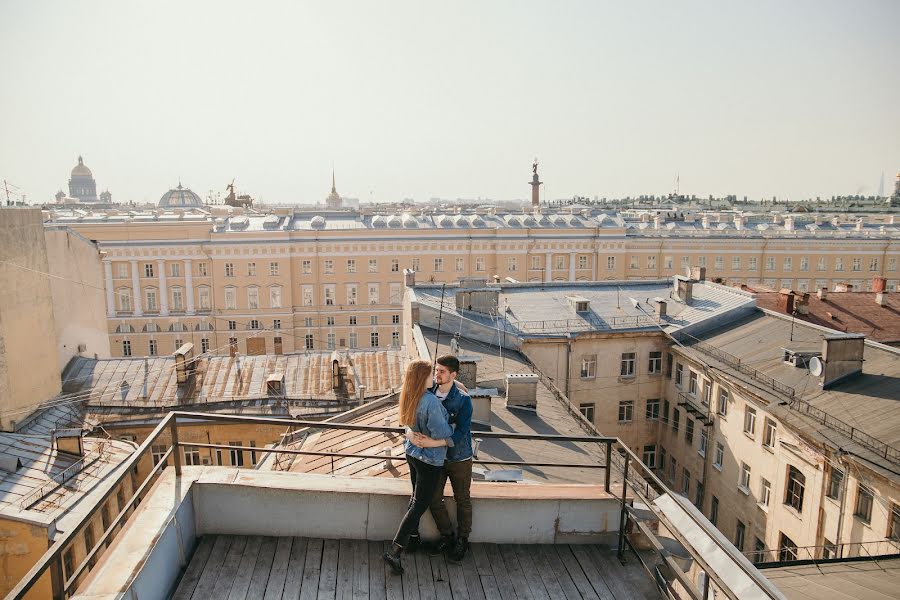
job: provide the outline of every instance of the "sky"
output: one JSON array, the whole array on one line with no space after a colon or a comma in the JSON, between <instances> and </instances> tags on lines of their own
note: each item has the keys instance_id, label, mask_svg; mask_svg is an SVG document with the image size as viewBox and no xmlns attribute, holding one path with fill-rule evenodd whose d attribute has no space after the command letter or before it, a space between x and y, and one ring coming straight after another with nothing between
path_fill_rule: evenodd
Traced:
<instances>
[{"instance_id":1,"label":"sky","mask_svg":"<svg viewBox=\"0 0 900 600\"><path fill-rule=\"evenodd\" d=\"M100 190L109 189L116 201L154 201L180 181L203 197L229 183L267 203L323 202L330 190L333 164L339 193L365 201L442 198L529 199L532 160L537 157L546 200L582 196L617 197L670 193L679 177L681 193L788 198L877 193L882 171L888 195L900 164L900 2L814 0L583 2L468 1L454 2L202 2L62 2L0 1L0 174L31 202L45 202L66 183L79 154L93 171Z\"/></svg>"}]
</instances>

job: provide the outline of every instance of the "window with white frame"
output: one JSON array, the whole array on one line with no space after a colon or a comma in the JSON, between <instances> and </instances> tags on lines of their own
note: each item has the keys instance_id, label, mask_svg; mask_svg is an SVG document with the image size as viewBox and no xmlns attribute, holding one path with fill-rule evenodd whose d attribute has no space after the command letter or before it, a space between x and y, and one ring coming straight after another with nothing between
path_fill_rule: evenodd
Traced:
<instances>
[{"instance_id":1,"label":"window with white frame","mask_svg":"<svg viewBox=\"0 0 900 600\"><path fill-rule=\"evenodd\" d=\"M701 427L700 434L700 441L699 445L698 452L701 456L705 457L707 452L709 436L708 430L705 426Z\"/></svg>"},{"instance_id":2,"label":"window with white frame","mask_svg":"<svg viewBox=\"0 0 900 600\"><path fill-rule=\"evenodd\" d=\"M580 403L579 406L579 410L588 422L594 423L595 411L595 403Z\"/></svg>"},{"instance_id":3,"label":"window with white frame","mask_svg":"<svg viewBox=\"0 0 900 600\"><path fill-rule=\"evenodd\" d=\"M639 269L639 256L635 255L630 255L629 269L635 270Z\"/></svg>"},{"instance_id":4,"label":"window with white frame","mask_svg":"<svg viewBox=\"0 0 900 600\"><path fill-rule=\"evenodd\" d=\"M751 436L755 434L756 415L756 409L746 405L744 416L744 424L743 429L744 433L751 435Z\"/></svg>"},{"instance_id":5,"label":"window with white frame","mask_svg":"<svg viewBox=\"0 0 900 600\"><path fill-rule=\"evenodd\" d=\"M356 259L347 259L346 269L346 273L353 274L357 272Z\"/></svg>"},{"instance_id":6,"label":"window with white frame","mask_svg":"<svg viewBox=\"0 0 900 600\"><path fill-rule=\"evenodd\" d=\"M739 477L738 487L746 493L749 493L750 478L751 472L751 468L747 463L742 462Z\"/></svg>"},{"instance_id":7,"label":"window with white frame","mask_svg":"<svg viewBox=\"0 0 900 600\"><path fill-rule=\"evenodd\" d=\"M271 308L281 308L282 304L282 290L280 286L272 286L269 290L269 302Z\"/></svg>"},{"instance_id":8,"label":"window with white frame","mask_svg":"<svg viewBox=\"0 0 900 600\"><path fill-rule=\"evenodd\" d=\"M336 301L335 284L327 284L323 286L324 294L324 302L326 306L335 305Z\"/></svg>"},{"instance_id":9,"label":"window with white frame","mask_svg":"<svg viewBox=\"0 0 900 600\"><path fill-rule=\"evenodd\" d=\"M741 269L741 257L739 256L732 256L732 271L740 271Z\"/></svg>"},{"instance_id":10,"label":"window with white frame","mask_svg":"<svg viewBox=\"0 0 900 600\"><path fill-rule=\"evenodd\" d=\"M772 419L766 418L764 422L764 427L763 446L770 448L774 448L776 439L776 423Z\"/></svg>"},{"instance_id":11,"label":"window with white frame","mask_svg":"<svg viewBox=\"0 0 900 600\"><path fill-rule=\"evenodd\" d=\"M800 256L799 269L802 272L808 272L809 270L809 257L805 256L801 257Z\"/></svg>"},{"instance_id":12,"label":"window with white frame","mask_svg":"<svg viewBox=\"0 0 900 600\"><path fill-rule=\"evenodd\" d=\"M507 269L508 271L513 272L517 271L517 258L515 257L508 257L507 262Z\"/></svg>"},{"instance_id":13,"label":"window with white frame","mask_svg":"<svg viewBox=\"0 0 900 600\"><path fill-rule=\"evenodd\" d=\"M325 259L323 262L323 269L325 274L334 274L334 259Z\"/></svg>"},{"instance_id":14,"label":"window with white frame","mask_svg":"<svg viewBox=\"0 0 900 600\"><path fill-rule=\"evenodd\" d=\"M722 256L715 256L714 264L714 268L716 271L720 271L724 270L724 257Z\"/></svg>"},{"instance_id":15,"label":"window with white frame","mask_svg":"<svg viewBox=\"0 0 900 600\"><path fill-rule=\"evenodd\" d=\"M312 285L303 285L301 289L301 298L303 306L314 306L314 294Z\"/></svg>"},{"instance_id":16,"label":"window with white frame","mask_svg":"<svg viewBox=\"0 0 900 600\"><path fill-rule=\"evenodd\" d=\"M652 351L649 353L648 372L650 374L657 374L661 373L662 367L662 351Z\"/></svg>"},{"instance_id":17,"label":"window with white frame","mask_svg":"<svg viewBox=\"0 0 900 600\"><path fill-rule=\"evenodd\" d=\"M656 264L657 258L655 255L651 255L647 257L647 268L651 270L655 270L656 268Z\"/></svg>"},{"instance_id":18,"label":"window with white frame","mask_svg":"<svg viewBox=\"0 0 900 600\"><path fill-rule=\"evenodd\" d=\"M329 332L326 336L327 350L334 350L336 346L335 337L335 333Z\"/></svg>"},{"instance_id":19,"label":"window with white frame","mask_svg":"<svg viewBox=\"0 0 900 600\"><path fill-rule=\"evenodd\" d=\"M443 272L444 268L444 264L443 259L442 257L438 257L434 258L434 269L432 269L436 272Z\"/></svg>"},{"instance_id":20,"label":"window with white frame","mask_svg":"<svg viewBox=\"0 0 900 600\"><path fill-rule=\"evenodd\" d=\"M378 316L376 315L370 315L370 325L372 325L374 326L378 324Z\"/></svg>"},{"instance_id":21,"label":"window with white frame","mask_svg":"<svg viewBox=\"0 0 900 600\"><path fill-rule=\"evenodd\" d=\"M158 340L151 339L148 344L149 348L148 354L151 356L156 356L158 353Z\"/></svg>"},{"instance_id":22,"label":"window with white frame","mask_svg":"<svg viewBox=\"0 0 900 600\"><path fill-rule=\"evenodd\" d=\"M356 284L346 284L347 305L357 305L358 301L358 289Z\"/></svg>"},{"instance_id":23,"label":"window with white frame","mask_svg":"<svg viewBox=\"0 0 900 600\"><path fill-rule=\"evenodd\" d=\"M534 270L540 270L541 268L541 258L538 256L532 256L531 259L531 269Z\"/></svg>"},{"instance_id":24,"label":"window with white frame","mask_svg":"<svg viewBox=\"0 0 900 600\"><path fill-rule=\"evenodd\" d=\"M646 399L646 410L645 415L646 419L652 421L656 421L659 419L660 401L659 399Z\"/></svg>"},{"instance_id":25,"label":"window with white frame","mask_svg":"<svg viewBox=\"0 0 900 600\"><path fill-rule=\"evenodd\" d=\"M305 334L305 349L309 350L313 350L314 348L314 336L311 334Z\"/></svg>"},{"instance_id":26,"label":"window with white frame","mask_svg":"<svg viewBox=\"0 0 900 600\"><path fill-rule=\"evenodd\" d=\"M877 272L879 269L879 259L876 257L872 257L869 261L869 271L872 272Z\"/></svg>"},{"instance_id":27,"label":"window with white frame","mask_svg":"<svg viewBox=\"0 0 900 600\"><path fill-rule=\"evenodd\" d=\"M249 309L259 309L259 287L252 286L247 289L247 300Z\"/></svg>"},{"instance_id":28,"label":"window with white frame","mask_svg":"<svg viewBox=\"0 0 900 600\"><path fill-rule=\"evenodd\" d=\"M116 278L121 279L127 279L129 276L129 264L127 263L121 262L116 264Z\"/></svg>"},{"instance_id":29,"label":"window with white frame","mask_svg":"<svg viewBox=\"0 0 900 600\"><path fill-rule=\"evenodd\" d=\"M420 265L420 258L416 257L415 257L411 259L411 270L418 272L421 270Z\"/></svg>"},{"instance_id":30,"label":"window with white frame","mask_svg":"<svg viewBox=\"0 0 900 600\"><path fill-rule=\"evenodd\" d=\"M680 388L683 384L683 380L684 364L680 363L676 363L675 372L675 385Z\"/></svg>"},{"instance_id":31,"label":"window with white frame","mask_svg":"<svg viewBox=\"0 0 900 600\"><path fill-rule=\"evenodd\" d=\"M375 348L379 347L379 333L377 332L372 332L370 335L370 347Z\"/></svg>"},{"instance_id":32,"label":"window with white frame","mask_svg":"<svg viewBox=\"0 0 900 600\"><path fill-rule=\"evenodd\" d=\"M353 349L358 348L358 335L355 331L348 334L348 348Z\"/></svg>"},{"instance_id":33,"label":"window with white frame","mask_svg":"<svg viewBox=\"0 0 900 600\"><path fill-rule=\"evenodd\" d=\"M378 271L378 263L377 259L368 259L368 273L377 273Z\"/></svg>"},{"instance_id":34,"label":"window with white frame","mask_svg":"<svg viewBox=\"0 0 900 600\"><path fill-rule=\"evenodd\" d=\"M475 268L476 272L482 272L486 270L485 263L485 257L475 257Z\"/></svg>"},{"instance_id":35,"label":"window with white frame","mask_svg":"<svg viewBox=\"0 0 900 600\"><path fill-rule=\"evenodd\" d=\"M129 340L122 340L122 350L123 356L131 356L132 352L131 341Z\"/></svg>"},{"instance_id":36,"label":"window with white frame","mask_svg":"<svg viewBox=\"0 0 900 600\"><path fill-rule=\"evenodd\" d=\"M793 264L792 257L784 257L783 262L783 269L781 269L785 272L789 272L792 271Z\"/></svg>"},{"instance_id":37,"label":"window with white frame","mask_svg":"<svg viewBox=\"0 0 900 600\"><path fill-rule=\"evenodd\" d=\"M172 311L184 311L184 293L182 288L178 287L172 287Z\"/></svg>"},{"instance_id":38,"label":"window with white frame","mask_svg":"<svg viewBox=\"0 0 900 600\"><path fill-rule=\"evenodd\" d=\"M458 272L463 272L465 269L464 262L464 258L460 257L456 257L455 260L455 271Z\"/></svg>"},{"instance_id":39,"label":"window with white frame","mask_svg":"<svg viewBox=\"0 0 900 600\"><path fill-rule=\"evenodd\" d=\"M147 288L145 291L145 305L147 311L154 312L159 310L158 301L157 290L154 288Z\"/></svg>"},{"instance_id":40,"label":"window with white frame","mask_svg":"<svg viewBox=\"0 0 900 600\"><path fill-rule=\"evenodd\" d=\"M397 259L392 259L391 262L391 272L399 272L399 260Z\"/></svg>"},{"instance_id":41,"label":"window with white frame","mask_svg":"<svg viewBox=\"0 0 900 600\"><path fill-rule=\"evenodd\" d=\"M621 353L620 372L620 376L627 377L633 377L635 374L635 366L636 354L632 352L632 353Z\"/></svg>"},{"instance_id":42,"label":"window with white frame","mask_svg":"<svg viewBox=\"0 0 900 600\"><path fill-rule=\"evenodd\" d=\"M765 270L768 271L775 271L775 258L773 257L767 257L766 259Z\"/></svg>"},{"instance_id":43,"label":"window with white frame","mask_svg":"<svg viewBox=\"0 0 900 600\"><path fill-rule=\"evenodd\" d=\"M860 482L857 486L856 504L854 512L854 516L866 523L871 523L872 510L874 502L874 493L870 488Z\"/></svg>"},{"instance_id":44,"label":"window with white frame","mask_svg":"<svg viewBox=\"0 0 900 600\"><path fill-rule=\"evenodd\" d=\"M771 484L768 480L764 478L760 478L760 492L759 503L760 505L768 507L770 503L771 491Z\"/></svg>"},{"instance_id":45,"label":"window with white frame","mask_svg":"<svg viewBox=\"0 0 900 600\"><path fill-rule=\"evenodd\" d=\"M671 256L665 256L664 259L664 268L669 271L670 271L674 268L674 264L673 257Z\"/></svg>"},{"instance_id":46,"label":"window with white frame","mask_svg":"<svg viewBox=\"0 0 900 600\"><path fill-rule=\"evenodd\" d=\"M758 266L758 257L749 257L748 260L748 269L752 271L753 271L757 270Z\"/></svg>"},{"instance_id":47,"label":"window with white frame","mask_svg":"<svg viewBox=\"0 0 900 600\"><path fill-rule=\"evenodd\" d=\"M211 306L211 301L210 288L206 286L202 286L198 288L198 308L201 310L210 310Z\"/></svg>"},{"instance_id":48,"label":"window with white frame","mask_svg":"<svg viewBox=\"0 0 900 600\"><path fill-rule=\"evenodd\" d=\"M691 396L696 397L698 390L698 375L695 371L690 371L689 377L688 392Z\"/></svg>"},{"instance_id":49,"label":"window with white frame","mask_svg":"<svg viewBox=\"0 0 900 600\"><path fill-rule=\"evenodd\" d=\"M798 512L802 512L805 487L805 476L796 468L791 465L788 465L787 481L784 504L791 506Z\"/></svg>"},{"instance_id":50,"label":"window with white frame","mask_svg":"<svg viewBox=\"0 0 900 600\"><path fill-rule=\"evenodd\" d=\"M198 263L197 264L198 272L198 276L200 276L204 277L208 276L208 267L206 262L200 262Z\"/></svg>"},{"instance_id":51,"label":"window with white frame","mask_svg":"<svg viewBox=\"0 0 900 600\"><path fill-rule=\"evenodd\" d=\"M154 275L154 265L151 263L145 263L144 266L144 276L148 278L153 277Z\"/></svg>"},{"instance_id":52,"label":"window with white frame","mask_svg":"<svg viewBox=\"0 0 900 600\"><path fill-rule=\"evenodd\" d=\"M861 271L862 262L861 258L857 257L852 259L852 264L851 269L856 272Z\"/></svg>"},{"instance_id":53,"label":"window with white frame","mask_svg":"<svg viewBox=\"0 0 900 600\"><path fill-rule=\"evenodd\" d=\"M555 255L555 268L557 271L562 270L566 268L565 259L567 258L563 255Z\"/></svg>"},{"instance_id":54,"label":"window with white frame","mask_svg":"<svg viewBox=\"0 0 900 600\"><path fill-rule=\"evenodd\" d=\"M236 288L232 287L226 287L224 291L225 309L236 309Z\"/></svg>"},{"instance_id":55,"label":"window with white frame","mask_svg":"<svg viewBox=\"0 0 900 600\"><path fill-rule=\"evenodd\" d=\"M579 255L578 258L578 269L583 270L589 268L588 263L588 256L586 255Z\"/></svg>"},{"instance_id":56,"label":"window with white frame","mask_svg":"<svg viewBox=\"0 0 900 600\"><path fill-rule=\"evenodd\" d=\"M119 310L126 312L133 311L132 292L131 288L126 288L124 287L117 290L117 295Z\"/></svg>"},{"instance_id":57,"label":"window with white frame","mask_svg":"<svg viewBox=\"0 0 900 600\"><path fill-rule=\"evenodd\" d=\"M633 421L633 412L634 404L633 400L619 400L618 415L618 423L627 423Z\"/></svg>"},{"instance_id":58,"label":"window with white frame","mask_svg":"<svg viewBox=\"0 0 900 600\"><path fill-rule=\"evenodd\" d=\"M656 445L644 445L643 450L642 461L644 465L651 469L656 468Z\"/></svg>"},{"instance_id":59,"label":"window with white frame","mask_svg":"<svg viewBox=\"0 0 900 600\"><path fill-rule=\"evenodd\" d=\"M590 379L595 378L596 374L596 367L597 357L596 353L591 355L582 356L581 373L581 378Z\"/></svg>"},{"instance_id":60,"label":"window with white frame","mask_svg":"<svg viewBox=\"0 0 900 600\"><path fill-rule=\"evenodd\" d=\"M715 450L713 466L720 470L723 468L724 456L724 446L721 442L716 442L716 446Z\"/></svg>"},{"instance_id":61,"label":"window with white frame","mask_svg":"<svg viewBox=\"0 0 900 600\"><path fill-rule=\"evenodd\" d=\"M844 266L843 257L835 257L835 262L834 271L844 271Z\"/></svg>"},{"instance_id":62,"label":"window with white frame","mask_svg":"<svg viewBox=\"0 0 900 600\"><path fill-rule=\"evenodd\" d=\"M370 283L368 286L368 302L371 306L379 303L379 285L375 283Z\"/></svg>"},{"instance_id":63,"label":"window with white frame","mask_svg":"<svg viewBox=\"0 0 900 600\"><path fill-rule=\"evenodd\" d=\"M280 266L278 262L269 262L269 276L279 276L280 272Z\"/></svg>"},{"instance_id":64,"label":"window with white frame","mask_svg":"<svg viewBox=\"0 0 900 600\"><path fill-rule=\"evenodd\" d=\"M301 264L302 268L302 274L312 274L312 261L309 259L303 259Z\"/></svg>"},{"instance_id":65,"label":"window with white frame","mask_svg":"<svg viewBox=\"0 0 900 600\"><path fill-rule=\"evenodd\" d=\"M390 283L389 288L390 300L390 304L395 305L401 304L402 296L401 287L399 283Z\"/></svg>"},{"instance_id":66,"label":"window with white frame","mask_svg":"<svg viewBox=\"0 0 900 600\"><path fill-rule=\"evenodd\" d=\"M614 256L607 256L607 270L610 271L614 271L616 268L616 257Z\"/></svg>"},{"instance_id":67,"label":"window with white frame","mask_svg":"<svg viewBox=\"0 0 900 600\"><path fill-rule=\"evenodd\" d=\"M717 413L721 416L725 417L728 413L729 391L721 386L720 384L718 397L717 408Z\"/></svg>"},{"instance_id":68,"label":"window with white frame","mask_svg":"<svg viewBox=\"0 0 900 600\"><path fill-rule=\"evenodd\" d=\"M180 277L181 275L181 264L177 262L173 262L171 265L171 276L174 277Z\"/></svg>"},{"instance_id":69,"label":"window with white frame","mask_svg":"<svg viewBox=\"0 0 900 600\"><path fill-rule=\"evenodd\" d=\"M248 262L247 265L247 275L250 276L256 276L257 273L256 268L256 263L254 262Z\"/></svg>"}]
</instances>

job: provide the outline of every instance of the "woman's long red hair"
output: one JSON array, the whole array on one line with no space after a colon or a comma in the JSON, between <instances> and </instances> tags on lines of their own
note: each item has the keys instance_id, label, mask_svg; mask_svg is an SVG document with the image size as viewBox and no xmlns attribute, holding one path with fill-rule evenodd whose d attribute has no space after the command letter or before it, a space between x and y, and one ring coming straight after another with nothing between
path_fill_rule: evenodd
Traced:
<instances>
[{"instance_id":1,"label":"woman's long red hair","mask_svg":"<svg viewBox=\"0 0 900 600\"><path fill-rule=\"evenodd\" d=\"M408 365L400 394L399 403L400 425L411 426L415 425L415 417L419 402L432 376L432 366L429 361L421 360L415 360Z\"/></svg>"}]
</instances>

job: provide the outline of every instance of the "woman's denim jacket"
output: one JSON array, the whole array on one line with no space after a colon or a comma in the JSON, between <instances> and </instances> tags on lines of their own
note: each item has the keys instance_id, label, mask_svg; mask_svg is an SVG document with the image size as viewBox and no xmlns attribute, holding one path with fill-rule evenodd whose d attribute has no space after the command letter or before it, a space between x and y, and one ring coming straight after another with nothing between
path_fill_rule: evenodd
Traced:
<instances>
[{"instance_id":1,"label":"woman's denim jacket","mask_svg":"<svg viewBox=\"0 0 900 600\"><path fill-rule=\"evenodd\" d=\"M413 431L421 433L433 439L448 439L448 444L452 445L451 437L454 431L448 422L448 413L438 398L431 391L426 391L419 402L416 413L415 425L408 428ZM417 447L407 440L405 444L405 451L407 455L434 466L443 466L446 458L447 446L428 448Z\"/></svg>"}]
</instances>

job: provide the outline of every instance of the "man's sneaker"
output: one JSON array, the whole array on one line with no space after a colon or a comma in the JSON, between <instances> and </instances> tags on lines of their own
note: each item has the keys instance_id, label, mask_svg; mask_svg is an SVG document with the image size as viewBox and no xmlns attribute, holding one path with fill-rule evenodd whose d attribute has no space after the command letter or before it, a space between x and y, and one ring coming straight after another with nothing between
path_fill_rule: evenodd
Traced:
<instances>
[{"instance_id":1,"label":"man's sneaker","mask_svg":"<svg viewBox=\"0 0 900 600\"><path fill-rule=\"evenodd\" d=\"M383 554L383 558L384 562L388 564L396 575L401 575L404 571L401 563L400 554L396 554L388 550Z\"/></svg>"},{"instance_id":2,"label":"man's sneaker","mask_svg":"<svg viewBox=\"0 0 900 600\"><path fill-rule=\"evenodd\" d=\"M410 536L407 545L404 549L404 552L409 553L413 553L417 551L421 545L421 540L420 536L416 534Z\"/></svg>"},{"instance_id":3,"label":"man's sneaker","mask_svg":"<svg viewBox=\"0 0 900 600\"><path fill-rule=\"evenodd\" d=\"M455 540L455 542L449 552L448 557L452 562L459 562L464 558L469 546L467 538L460 537Z\"/></svg>"},{"instance_id":4,"label":"man's sneaker","mask_svg":"<svg viewBox=\"0 0 900 600\"><path fill-rule=\"evenodd\" d=\"M427 551L430 556L437 556L442 554L451 552L455 544L455 536L452 532L451 534L442 534L439 540L432 543L428 544Z\"/></svg>"}]
</instances>

